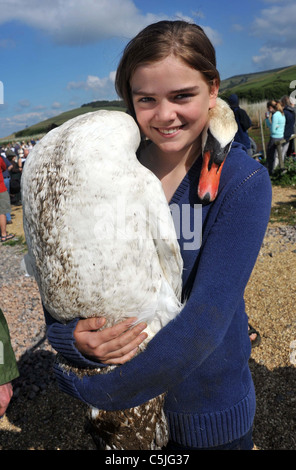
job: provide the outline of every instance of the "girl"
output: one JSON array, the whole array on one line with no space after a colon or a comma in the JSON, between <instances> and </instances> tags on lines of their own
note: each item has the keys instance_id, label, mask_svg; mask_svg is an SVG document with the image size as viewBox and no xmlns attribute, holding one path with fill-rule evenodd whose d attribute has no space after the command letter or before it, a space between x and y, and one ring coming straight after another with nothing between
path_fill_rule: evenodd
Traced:
<instances>
[{"instance_id":1,"label":"girl","mask_svg":"<svg viewBox=\"0 0 296 470\"><path fill-rule=\"evenodd\" d=\"M284 138L284 132L286 119L284 113L283 109L280 102L272 100L273 101L268 101L267 106L268 111L266 114L266 123L270 130L270 139L267 148L267 162L269 174L272 174L275 169L279 163L279 159L277 150L276 145L277 141Z\"/></svg>"},{"instance_id":2,"label":"girl","mask_svg":"<svg viewBox=\"0 0 296 470\"><path fill-rule=\"evenodd\" d=\"M247 156L240 144L233 144L222 171L218 196L215 201L202 207L203 238L200 248L188 249L182 234L179 241L184 264L183 283L187 303L180 314L154 337L144 352L134 357L138 346L146 336L143 323L127 330L132 321L126 321L111 328L100 331L105 319L77 319L67 325L58 324L45 311L50 343L73 363L86 367L107 364L123 364L110 373L85 377L82 381L73 373L66 374L56 365L57 380L62 390L97 408L111 410L134 407L167 391L165 407L170 429L169 450L208 449L251 449L253 445L251 435L255 409L255 392L248 364L251 348L248 332L248 319L245 311L243 294L258 254L268 222L271 202L271 187L268 173L262 165ZM220 83L214 48L200 26L180 21L163 21L147 27L127 45L117 71L116 86L118 93L125 101L129 111L136 119L146 143L139 151L140 162L156 174L161 181L169 204L178 204L180 210L188 205L194 218L194 204L199 204L197 188L201 166L201 133L206 124L209 110L215 106Z\"/></svg>"}]
</instances>

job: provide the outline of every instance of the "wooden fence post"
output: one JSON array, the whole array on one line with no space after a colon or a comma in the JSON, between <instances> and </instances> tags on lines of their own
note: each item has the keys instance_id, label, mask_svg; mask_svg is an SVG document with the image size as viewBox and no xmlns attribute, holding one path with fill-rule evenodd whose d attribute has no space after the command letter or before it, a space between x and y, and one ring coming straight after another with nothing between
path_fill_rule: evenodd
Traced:
<instances>
[{"instance_id":1,"label":"wooden fence post","mask_svg":"<svg viewBox=\"0 0 296 470\"><path fill-rule=\"evenodd\" d=\"M263 152L264 159L266 159L266 152L265 143L263 127L262 123L262 119L260 111L259 112L259 118L260 126L261 136Z\"/></svg>"}]
</instances>

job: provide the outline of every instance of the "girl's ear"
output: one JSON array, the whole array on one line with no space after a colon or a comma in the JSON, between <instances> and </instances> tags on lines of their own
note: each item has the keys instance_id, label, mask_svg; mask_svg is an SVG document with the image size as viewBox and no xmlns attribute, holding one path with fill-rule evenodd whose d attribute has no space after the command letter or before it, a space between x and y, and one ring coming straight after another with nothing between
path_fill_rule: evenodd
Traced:
<instances>
[{"instance_id":1,"label":"girl's ear","mask_svg":"<svg viewBox=\"0 0 296 470\"><path fill-rule=\"evenodd\" d=\"M210 87L210 96L209 109L214 108L216 104L216 100L218 96L219 89L219 85L216 79L215 79Z\"/></svg>"}]
</instances>

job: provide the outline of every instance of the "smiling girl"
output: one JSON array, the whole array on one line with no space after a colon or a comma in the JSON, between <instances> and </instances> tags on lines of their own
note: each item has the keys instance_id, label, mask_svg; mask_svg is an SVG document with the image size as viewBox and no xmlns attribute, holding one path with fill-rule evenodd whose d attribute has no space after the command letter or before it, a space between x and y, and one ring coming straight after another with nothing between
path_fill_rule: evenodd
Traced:
<instances>
[{"instance_id":1,"label":"smiling girl","mask_svg":"<svg viewBox=\"0 0 296 470\"><path fill-rule=\"evenodd\" d=\"M251 348L248 332L248 321L244 304L244 291L256 260L268 222L271 203L271 186L267 170L259 163L250 158L240 144L233 143L222 170L219 191L215 201L202 206L202 243L200 248L186 249L184 236L180 234L179 244L184 263L183 284L187 302L181 313L154 337L145 351L135 357L138 346L146 336L143 323L127 330L129 322L123 322L111 328L99 330L104 325L104 318L77 320L67 325L58 324L45 311L48 327L48 337L54 347L73 363L87 367L108 364L123 364L112 372L78 379L74 373L65 374L57 364L56 373L59 385L66 392L99 409L116 410L134 407L166 392L165 410L169 425L170 439L167 449L179 451L194 449L252 449L252 428L255 411L255 392L248 364ZM164 21L149 26L142 31L127 45L117 71L116 88L139 125L143 138L139 153L139 161L152 171L161 181L168 203L177 205L180 209L190 206L190 217L194 218L194 205L201 203L196 193L202 164L201 147L201 134L207 122L209 109L215 107L220 83L214 48L202 29L196 25L181 21Z\"/></svg>"}]
</instances>

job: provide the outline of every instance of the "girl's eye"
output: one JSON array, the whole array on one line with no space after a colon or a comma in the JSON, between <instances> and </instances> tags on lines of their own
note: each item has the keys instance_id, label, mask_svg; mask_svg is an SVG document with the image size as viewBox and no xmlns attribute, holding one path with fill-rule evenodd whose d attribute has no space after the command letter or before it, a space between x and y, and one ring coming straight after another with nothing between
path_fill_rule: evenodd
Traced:
<instances>
[{"instance_id":1,"label":"girl's eye","mask_svg":"<svg viewBox=\"0 0 296 470\"><path fill-rule=\"evenodd\" d=\"M185 94L180 94L175 97L176 100L182 100L191 98L194 95L187 93L183 93Z\"/></svg>"},{"instance_id":2,"label":"girl's eye","mask_svg":"<svg viewBox=\"0 0 296 470\"><path fill-rule=\"evenodd\" d=\"M143 97L138 100L138 101L142 103L147 103L153 101L153 98L151 97Z\"/></svg>"}]
</instances>

